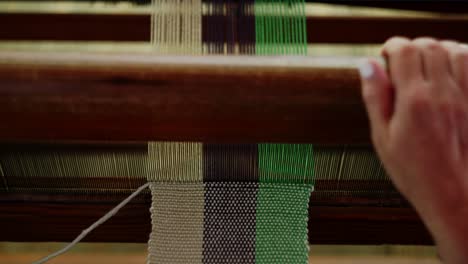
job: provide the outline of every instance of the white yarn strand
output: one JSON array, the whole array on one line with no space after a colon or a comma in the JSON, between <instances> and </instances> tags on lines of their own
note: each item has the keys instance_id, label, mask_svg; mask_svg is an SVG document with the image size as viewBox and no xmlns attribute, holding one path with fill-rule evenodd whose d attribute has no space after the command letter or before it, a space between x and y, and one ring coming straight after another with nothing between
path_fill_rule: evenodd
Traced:
<instances>
[{"instance_id":1,"label":"white yarn strand","mask_svg":"<svg viewBox=\"0 0 468 264\"><path fill-rule=\"evenodd\" d=\"M120 209L126 205L134 198L150 185L147 183L140 187L128 197L119 204L98 220L89 227L81 232L81 234L77 237L70 243L66 246L60 250L45 257L33 263L34 264L40 264L45 263L51 259L56 257L68 251L73 247L85 237L92 231L105 222L117 213Z\"/></svg>"}]
</instances>

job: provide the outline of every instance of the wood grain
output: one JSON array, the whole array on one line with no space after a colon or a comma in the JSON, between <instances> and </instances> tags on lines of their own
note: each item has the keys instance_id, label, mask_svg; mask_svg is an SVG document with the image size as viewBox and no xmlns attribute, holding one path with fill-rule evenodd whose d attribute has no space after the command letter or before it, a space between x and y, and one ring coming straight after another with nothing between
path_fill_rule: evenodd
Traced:
<instances>
[{"instance_id":1,"label":"wood grain","mask_svg":"<svg viewBox=\"0 0 468 264\"><path fill-rule=\"evenodd\" d=\"M305 142L327 144L353 143L360 144L369 142L368 122L360 94L360 83L354 60L348 59L314 59L294 58L290 59L241 57L234 58L216 57L163 57L152 55L125 55L73 53L23 53L1 52L0 57L0 113L2 120L0 127L0 140L13 142L30 141L143 141L156 140L242 143L273 142Z\"/></svg>"},{"instance_id":2,"label":"wood grain","mask_svg":"<svg viewBox=\"0 0 468 264\"><path fill-rule=\"evenodd\" d=\"M352 44L382 44L391 37L396 36L403 36L409 38L425 37L428 36L440 39L451 39L463 42L468 42L468 34L466 34L466 28L468 28L468 18L454 17L432 18L424 17L364 17L327 16L325 17L307 17L307 33L308 43L329 43Z\"/></svg>"}]
</instances>

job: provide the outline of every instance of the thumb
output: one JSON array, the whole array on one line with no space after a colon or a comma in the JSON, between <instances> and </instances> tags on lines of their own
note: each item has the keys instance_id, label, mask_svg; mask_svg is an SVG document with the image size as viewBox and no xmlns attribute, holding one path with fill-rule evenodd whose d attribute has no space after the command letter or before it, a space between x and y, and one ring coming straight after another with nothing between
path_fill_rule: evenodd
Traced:
<instances>
[{"instance_id":1,"label":"thumb","mask_svg":"<svg viewBox=\"0 0 468 264\"><path fill-rule=\"evenodd\" d=\"M373 131L385 128L393 115L394 94L394 90L392 86L387 73L379 63L375 60L366 60L361 63L359 67L359 72L361 77L362 89L362 94Z\"/></svg>"}]
</instances>

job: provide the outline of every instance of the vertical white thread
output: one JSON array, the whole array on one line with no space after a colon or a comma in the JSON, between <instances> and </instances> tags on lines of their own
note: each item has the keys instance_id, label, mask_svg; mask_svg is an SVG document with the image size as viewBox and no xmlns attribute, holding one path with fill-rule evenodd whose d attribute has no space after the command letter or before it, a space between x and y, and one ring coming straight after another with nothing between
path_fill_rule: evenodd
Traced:
<instances>
[{"instance_id":1,"label":"vertical white thread","mask_svg":"<svg viewBox=\"0 0 468 264\"><path fill-rule=\"evenodd\" d=\"M154 52L161 54L183 54L198 55L202 54L201 24L202 18L202 4L201 0L152 0L151 16L152 18L152 44Z\"/></svg>"},{"instance_id":2,"label":"vertical white thread","mask_svg":"<svg viewBox=\"0 0 468 264\"><path fill-rule=\"evenodd\" d=\"M203 158L202 143L179 142L148 142L148 162L147 181L165 182L168 183L181 182L185 183L190 182L202 182L203 178L202 168Z\"/></svg>"},{"instance_id":3,"label":"vertical white thread","mask_svg":"<svg viewBox=\"0 0 468 264\"><path fill-rule=\"evenodd\" d=\"M150 7L150 19L151 17L150 24L151 22L150 28L151 32L150 33L150 40L151 46L154 46L155 40L154 30L155 26L155 14L154 10L155 0L151 0Z\"/></svg>"}]
</instances>

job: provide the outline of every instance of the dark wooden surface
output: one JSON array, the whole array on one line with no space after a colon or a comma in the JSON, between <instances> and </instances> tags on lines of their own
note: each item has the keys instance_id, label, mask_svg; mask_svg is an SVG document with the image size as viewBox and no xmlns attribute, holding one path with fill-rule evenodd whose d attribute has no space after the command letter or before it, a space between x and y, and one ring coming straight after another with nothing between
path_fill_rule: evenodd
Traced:
<instances>
[{"instance_id":1,"label":"dark wooden surface","mask_svg":"<svg viewBox=\"0 0 468 264\"><path fill-rule=\"evenodd\" d=\"M150 19L150 15L126 14L58 14L36 13L0 13L0 40L40 40L63 41L149 41L151 32Z\"/></svg>"},{"instance_id":2,"label":"dark wooden surface","mask_svg":"<svg viewBox=\"0 0 468 264\"><path fill-rule=\"evenodd\" d=\"M396 36L402 36L410 38L414 38L424 36L428 36L440 39L451 39L463 42L468 42L468 36L467 32L468 24L468 18L427 18L405 17L374 17L313 17L307 18L307 37L309 43L322 43L377 44L381 44L391 37Z\"/></svg>"},{"instance_id":3,"label":"dark wooden surface","mask_svg":"<svg viewBox=\"0 0 468 264\"><path fill-rule=\"evenodd\" d=\"M464 0L306 0L306 2L319 2L331 4L338 4L350 6L361 6L368 7L385 8L405 10L421 11L425 11L441 13L468 13L468 2Z\"/></svg>"},{"instance_id":4,"label":"dark wooden surface","mask_svg":"<svg viewBox=\"0 0 468 264\"><path fill-rule=\"evenodd\" d=\"M1 141L39 141L43 140L66 141L80 140L89 141L145 141L150 140L224 142L232 143L247 142L304 142L330 144L369 143L368 123L360 93L360 83L357 70L351 66L329 67L335 62L341 66L340 59L329 61L327 67L321 66L323 59L305 60L316 65L304 67L233 67L225 65L213 64L209 65L158 63L161 57L145 55L64 54L56 53L13 53L5 52L0 54L0 134ZM184 61L183 57L170 57L174 61Z\"/></svg>"},{"instance_id":5,"label":"dark wooden surface","mask_svg":"<svg viewBox=\"0 0 468 264\"><path fill-rule=\"evenodd\" d=\"M404 244L421 245L432 244L432 240L415 212L410 208L373 207L363 206L342 207L316 206L311 203L309 218L309 239L311 244ZM104 199L74 200L64 195L59 196L45 195L40 199L36 199L32 196L27 197L23 195L23 199L14 200L0 199L0 241L30 242L43 241L71 241L82 231L103 215L118 203ZM116 215L89 235L85 240L91 242L137 242L146 243L151 229L150 225L149 198L143 196L125 207Z\"/></svg>"},{"instance_id":6,"label":"dark wooden surface","mask_svg":"<svg viewBox=\"0 0 468 264\"><path fill-rule=\"evenodd\" d=\"M150 16L133 14L45 14L37 13L0 13L0 40L41 40L64 41L150 41ZM307 34L309 43L341 43L360 44L373 43L380 44L392 36L399 35L408 37L429 36L445 39L452 39L468 43L468 35L465 30L468 26L468 19L460 17L409 18L405 17L329 16L327 17L307 17ZM220 19L216 19L216 23L220 23ZM203 20L209 22L209 17Z\"/></svg>"},{"instance_id":7,"label":"dark wooden surface","mask_svg":"<svg viewBox=\"0 0 468 264\"><path fill-rule=\"evenodd\" d=\"M464 13L468 12L468 3L464 0L306 0L305 2L319 3L338 4L352 6L362 6L382 8L386 8L419 11L428 11L442 13ZM151 0L133 0L125 2L131 2L137 4L147 4L151 3ZM103 2L117 3L121 0L99 0ZM72 0L75 2L87 2L90 0ZM19 2L24 0L15 0ZM71 0L64 0L69 1Z\"/></svg>"}]
</instances>

